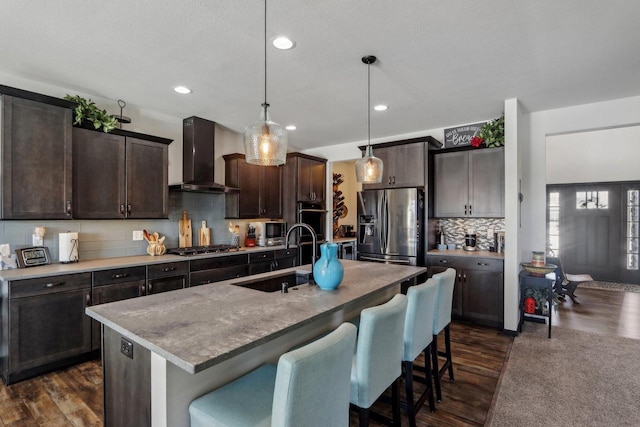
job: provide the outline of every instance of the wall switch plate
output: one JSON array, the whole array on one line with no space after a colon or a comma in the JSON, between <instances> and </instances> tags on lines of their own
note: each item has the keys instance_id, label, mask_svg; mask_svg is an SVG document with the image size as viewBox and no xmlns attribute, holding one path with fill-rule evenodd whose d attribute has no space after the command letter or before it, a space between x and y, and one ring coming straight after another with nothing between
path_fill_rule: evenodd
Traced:
<instances>
[{"instance_id":1,"label":"wall switch plate","mask_svg":"<svg viewBox=\"0 0 640 427\"><path fill-rule=\"evenodd\" d=\"M143 231L141 230L134 230L133 233L133 241L136 241L143 240Z\"/></svg>"},{"instance_id":2,"label":"wall switch plate","mask_svg":"<svg viewBox=\"0 0 640 427\"><path fill-rule=\"evenodd\" d=\"M133 343L121 337L121 353L130 358L133 359Z\"/></svg>"}]
</instances>

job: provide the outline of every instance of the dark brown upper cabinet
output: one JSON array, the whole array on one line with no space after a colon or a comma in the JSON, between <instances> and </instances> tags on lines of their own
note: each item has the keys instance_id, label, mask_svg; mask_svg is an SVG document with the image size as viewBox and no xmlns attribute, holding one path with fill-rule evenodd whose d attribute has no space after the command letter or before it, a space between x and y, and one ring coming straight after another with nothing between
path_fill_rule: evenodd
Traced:
<instances>
[{"instance_id":1,"label":"dark brown upper cabinet","mask_svg":"<svg viewBox=\"0 0 640 427\"><path fill-rule=\"evenodd\" d=\"M288 153L285 168L285 183L288 191L295 189L295 200L292 202L308 202L323 203L325 198L326 178L326 159L316 157L300 153Z\"/></svg>"},{"instance_id":2,"label":"dark brown upper cabinet","mask_svg":"<svg viewBox=\"0 0 640 427\"><path fill-rule=\"evenodd\" d=\"M72 103L50 97L56 105L4 94L0 97L1 161L1 215L2 219L70 219L72 202ZM46 95L39 98L50 99Z\"/></svg>"},{"instance_id":3,"label":"dark brown upper cabinet","mask_svg":"<svg viewBox=\"0 0 640 427\"><path fill-rule=\"evenodd\" d=\"M381 147L373 146L373 155L383 160L383 177L381 183L363 185L363 190L374 189L379 189L411 187L420 187L425 185L425 142L415 142L413 143L403 144Z\"/></svg>"},{"instance_id":4,"label":"dark brown upper cabinet","mask_svg":"<svg viewBox=\"0 0 640 427\"><path fill-rule=\"evenodd\" d=\"M234 153L223 156L225 163L225 186L240 188L240 192L225 193L225 212L227 218L282 218L282 167L274 166L260 166L248 164L243 154Z\"/></svg>"},{"instance_id":5,"label":"dark brown upper cabinet","mask_svg":"<svg viewBox=\"0 0 640 427\"><path fill-rule=\"evenodd\" d=\"M168 218L168 145L171 141L156 137L151 140L143 139L148 136L119 130L107 133L80 128L73 128L73 193L74 197L73 216L78 219L151 218Z\"/></svg>"},{"instance_id":6,"label":"dark brown upper cabinet","mask_svg":"<svg viewBox=\"0 0 640 427\"><path fill-rule=\"evenodd\" d=\"M435 217L504 217L504 147L481 149L441 153L434 155Z\"/></svg>"}]
</instances>

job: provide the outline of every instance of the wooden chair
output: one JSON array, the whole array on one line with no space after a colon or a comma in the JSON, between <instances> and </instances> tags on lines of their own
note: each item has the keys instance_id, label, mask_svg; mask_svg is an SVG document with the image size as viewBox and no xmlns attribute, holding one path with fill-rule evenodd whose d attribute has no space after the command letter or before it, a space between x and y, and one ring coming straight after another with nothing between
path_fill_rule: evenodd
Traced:
<instances>
[{"instance_id":1,"label":"wooden chair","mask_svg":"<svg viewBox=\"0 0 640 427\"><path fill-rule=\"evenodd\" d=\"M569 274L565 272L560 257L547 257L546 259L547 263L553 264L557 266L555 271L556 279L556 284L554 285L554 289L559 298L563 299L567 296L570 297L574 304L580 304L576 299L575 291L579 284L595 280L588 274Z\"/></svg>"}]
</instances>

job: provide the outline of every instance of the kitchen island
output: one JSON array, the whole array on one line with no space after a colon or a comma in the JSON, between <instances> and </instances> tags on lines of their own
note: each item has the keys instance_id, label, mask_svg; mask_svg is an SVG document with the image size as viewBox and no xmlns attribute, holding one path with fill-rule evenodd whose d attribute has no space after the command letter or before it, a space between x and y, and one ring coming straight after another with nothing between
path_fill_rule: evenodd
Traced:
<instances>
[{"instance_id":1,"label":"kitchen island","mask_svg":"<svg viewBox=\"0 0 640 427\"><path fill-rule=\"evenodd\" d=\"M267 293L234 285L282 275L302 270L308 272L311 266L304 266L155 295L142 299L133 299L87 308L86 313L103 324L103 361L106 426L146 425L161 426L189 426L188 405L195 398L238 377L267 362L275 362L281 354L334 328L344 321L357 317L362 309L385 302L400 290L400 284L426 272L425 268L350 261L343 261L345 272L343 282L336 291L323 291L314 285L302 284L285 293Z\"/></svg>"}]
</instances>

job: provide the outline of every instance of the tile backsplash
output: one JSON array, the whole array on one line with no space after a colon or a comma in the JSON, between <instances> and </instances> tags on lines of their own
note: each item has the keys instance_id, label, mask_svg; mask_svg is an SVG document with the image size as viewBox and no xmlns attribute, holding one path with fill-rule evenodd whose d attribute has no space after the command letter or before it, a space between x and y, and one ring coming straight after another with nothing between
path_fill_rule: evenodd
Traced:
<instances>
[{"instance_id":1,"label":"tile backsplash","mask_svg":"<svg viewBox=\"0 0 640 427\"><path fill-rule=\"evenodd\" d=\"M504 218L440 218L438 221L444 229L445 243L453 243L457 245L464 245L464 238L469 229L477 234L477 247L481 250L489 250L489 246L493 244L493 232L504 231L505 227L505 223ZM489 236L489 231L492 234Z\"/></svg>"},{"instance_id":2,"label":"tile backsplash","mask_svg":"<svg viewBox=\"0 0 640 427\"><path fill-rule=\"evenodd\" d=\"M225 199L223 194L181 193L170 193L169 202L169 219L157 220L31 220L27 221L13 220L0 221L0 243L10 243L12 253L18 248L32 246L32 235L36 226L45 226L44 246L48 246L53 262L59 262L58 234L70 231L79 232L79 258L82 260L146 254L147 241L132 241L133 231L145 229L150 232L157 232L162 236L166 236L165 245L169 248L178 246L179 237L178 222L181 218L183 210L187 210L192 223L193 244L197 245L198 230L203 220L207 221L207 225L211 230L211 244L231 243L231 235L228 229L229 220L225 220ZM247 221L230 220L235 224L240 224L241 233L245 233Z\"/></svg>"}]
</instances>

